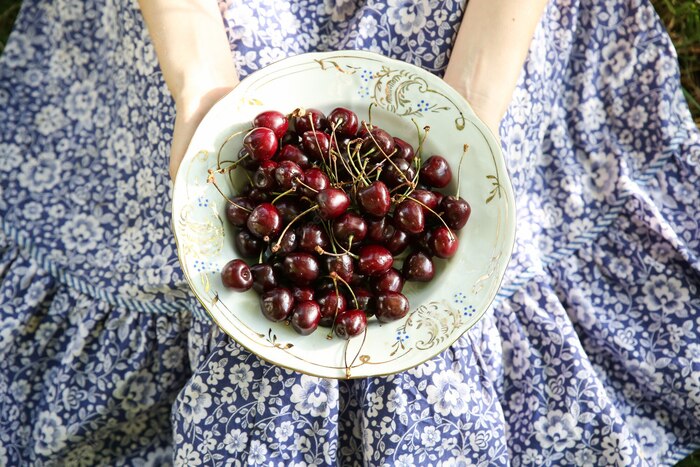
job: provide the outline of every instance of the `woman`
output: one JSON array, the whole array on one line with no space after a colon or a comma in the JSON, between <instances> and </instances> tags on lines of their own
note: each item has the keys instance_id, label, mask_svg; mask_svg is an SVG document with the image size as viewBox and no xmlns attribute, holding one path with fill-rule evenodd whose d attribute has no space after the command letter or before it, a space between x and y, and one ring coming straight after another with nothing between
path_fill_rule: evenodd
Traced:
<instances>
[{"instance_id":1,"label":"woman","mask_svg":"<svg viewBox=\"0 0 700 467\"><path fill-rule=\"evenodd\" d=\"M155 50L151 45L139 11L109 2L25 3L0 69L2 269L0 320L0 464L154 464L174 459L176 464L321 464L418 465L439 464L668 465L687 453L700 437L700 332L698 202L700 140L680 92L673 47L649 4L636 0L610 4L597 0L520 3L474 0L467 6L449 1L325 2L240 2L226 3L141 1ZM440 75L466 96L490 127L499 131L518 199L518 242L495 309L446 352L428 363L399 375L348 382L320 380L271 366L244 351L209 323L191 299L177 264L170 229L166 154L172 137L171 172L173 176L199 118L244 75L280 57L308 50L365 48L413 62ZM176 103L174 133L170 132L174 109L163 79Z\"/></svg>"}]
</instances>

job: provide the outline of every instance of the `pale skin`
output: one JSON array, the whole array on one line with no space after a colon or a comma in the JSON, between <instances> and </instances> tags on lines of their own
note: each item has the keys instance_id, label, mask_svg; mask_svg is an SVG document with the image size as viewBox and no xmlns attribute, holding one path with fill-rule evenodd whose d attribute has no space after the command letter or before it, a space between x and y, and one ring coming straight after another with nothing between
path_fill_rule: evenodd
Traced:
<instances>
[{"instance_id":1,"label":"pale skin","mask_svg":"<svg viewBox=\"0 0 700 467\"><path fill-rule=\"evenodd\" d=\"M203 117L216 101L233 89L239 81L216 0L138 0L154 45L165 81L175 101L176 117L171 148L170 173L173 180L195 130ZM477 114L495 134L507 108L527 54L532 37L548 0L469 0L445 74L444 80L464 96L472 106Z\"/></svg>"}]
</instances>

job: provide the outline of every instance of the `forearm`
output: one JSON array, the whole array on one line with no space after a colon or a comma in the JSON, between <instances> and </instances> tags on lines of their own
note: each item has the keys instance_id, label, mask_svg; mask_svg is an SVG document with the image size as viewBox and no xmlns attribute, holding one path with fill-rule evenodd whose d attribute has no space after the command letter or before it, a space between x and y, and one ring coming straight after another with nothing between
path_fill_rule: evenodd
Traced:
<instances>
[{"instance_id":1,"label":"forearm","mask_svg":"<svg viewBox=\"0 0 700 467\"><path fill-rule=\"evenodd\" d=\"M177 106L196 107L199 100L206 99L208 95L226 92L238 83L238 78L229 47L221 16L216 0L139 0L140 7L152 39L164 78ZM212 96L216 99L221 96Z\"/></svg>"},{"instance_id":2,"label":"forearm","mask_svg":"<svg viewBox=\"0 0 700 467\"><path fill-rule=\"evenodd\" d=\"M535 29L548 0L470 0L458 33L444 79L466 97L477 113L492 129L496 130L507 108L527 54Z\"/></svg>"}]
</instances>

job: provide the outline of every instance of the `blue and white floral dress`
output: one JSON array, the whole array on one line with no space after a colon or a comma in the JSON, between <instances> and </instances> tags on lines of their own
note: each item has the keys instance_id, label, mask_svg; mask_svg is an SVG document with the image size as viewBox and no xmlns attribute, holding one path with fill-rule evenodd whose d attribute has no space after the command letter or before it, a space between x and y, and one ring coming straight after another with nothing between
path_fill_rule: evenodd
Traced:
<instances>
[{"instance_id":1,"label":"blue and white floral dress","mask_svg":"<svg viewBox=\"0 0 700 467\"><path fill-rule=\"evenodd\" d=\"M648 1L556 0L547 6L500 133L519 204L517 248L496 306L446 353L414 369L394 376L353 381L320 380L266 364L231 341L198 312L179 267L170 226L168 154L174 112L136 3L107 0L26 0L0 64L0 465L337 465L670 465L700 443L700 139L680 90L675 50ZM233 0L219 3L236 65L243 76L279 58L306 51L354 48L375 51L443 73L465 4L454 0Z\"/></svg>"}]
</instances>

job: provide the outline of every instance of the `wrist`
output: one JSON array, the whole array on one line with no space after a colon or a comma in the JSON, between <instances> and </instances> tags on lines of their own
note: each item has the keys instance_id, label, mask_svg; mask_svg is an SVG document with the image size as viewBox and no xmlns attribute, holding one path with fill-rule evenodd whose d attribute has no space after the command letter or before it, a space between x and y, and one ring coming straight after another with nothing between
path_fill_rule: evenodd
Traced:
<instances>
[{"instance_id":1,"label":"wrist","mask_svg":"<svg viewBox=\"0 0 700 467\"><path fill-rule=\"evenodd\" d=\"M176 112L183 117L193 117L197 114L201 113L205 113L219 100L235 88L239 80L235 79L227 82L212 83L208 85L202 85L185 88L173 95L175 102Z\"/></svg>"}]
</instances>

